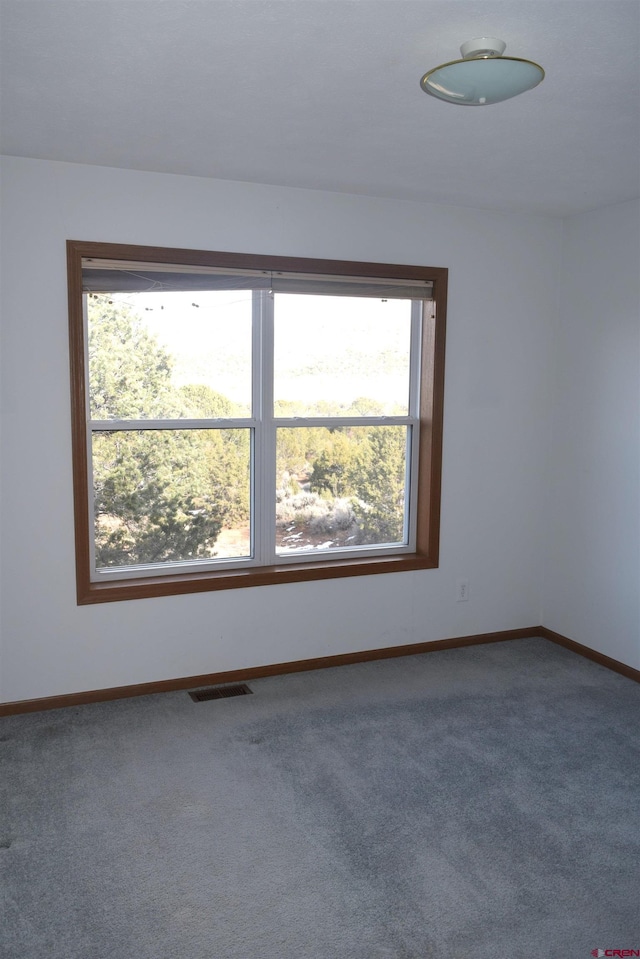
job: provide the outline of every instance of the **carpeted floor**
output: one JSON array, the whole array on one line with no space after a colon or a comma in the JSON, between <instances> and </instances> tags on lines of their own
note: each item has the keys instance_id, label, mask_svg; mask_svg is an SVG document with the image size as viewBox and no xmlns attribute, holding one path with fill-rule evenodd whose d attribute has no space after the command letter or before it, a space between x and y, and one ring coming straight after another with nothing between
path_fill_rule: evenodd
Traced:
<instances>
[{"instance_id":1,"label":"carpeted floor","mask_svg":"<svg viewBox=\"0 0 640 959\"><path fill-rule=\"evenodd\" d=\"M541 639L516 641L252 681L253 695L196 704L182 692L0 719L1 867L0 952L4 959L587 959L593 949L640 949L639 729L640 685Z\"/></svg>"}]
</instances>

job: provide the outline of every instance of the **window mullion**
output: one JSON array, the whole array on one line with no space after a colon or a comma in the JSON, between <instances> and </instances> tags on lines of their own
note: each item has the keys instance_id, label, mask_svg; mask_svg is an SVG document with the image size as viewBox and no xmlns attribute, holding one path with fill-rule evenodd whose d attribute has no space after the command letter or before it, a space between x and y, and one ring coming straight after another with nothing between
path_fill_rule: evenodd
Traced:
<instances>
[{"instance_id":1,"label":"window mullion","mask_svg":"<svg viewBox=\"0 0 640 959\"><path fill-rule=\"evenodd\" d=\"M413 301L411 316L411 338L409 388L409 412L412 422L407 435L408 447L406 461L405 488L407 499L407 508L405 508L404 527L405 540L412 550L416 548L416 517L418 506L418 491L420 412L421 363L423 323L423 313L428 305L422 301Z\"/></svg>"},{"instance_id":2,"label":"window mullion","mask_svg":"<svg viewBox=\"0 0 640 959\"><path fill-rule=\"evenodd\" d=\"M241 417L239 418L217 418L213 419L199 418L195 419L181 418L172 419L168 418L156 419L149 418L120 420L91 420L90 424L92 432L139 431L172 430L216 430L245 429L254 425L252 418Z\"/></svg>"},{"instance_id":3,"label":"window mullion","mask_svg":"<svg viewBox=\"0 0 640 959\"><path fill-rule=\"evenodd\" d=\"M254 497L255 551L257 561L262 565L272 565L275 560L275 483L276 465L275 442L276 437L273 413L274 329L274 319L273 315L274 297L269 291L255 291L254 298L256 317L256 335L254 359L254 400L258 423L255 439Z\"/></svg>"},{"instance_id":4,"label":"window mullion","mask_svg":"<svg viewBox=\"0 0 640 959\"><path fill-rule=\"evenodd\" d=\"M340 428L376 426L400 426L411 425L415 419L406 415L396 416L351 416L333 415L335 416L315 417L277 417L277 427L282 428L312 428L316 427L334 429Z\"/></svg>"}]
</instances>

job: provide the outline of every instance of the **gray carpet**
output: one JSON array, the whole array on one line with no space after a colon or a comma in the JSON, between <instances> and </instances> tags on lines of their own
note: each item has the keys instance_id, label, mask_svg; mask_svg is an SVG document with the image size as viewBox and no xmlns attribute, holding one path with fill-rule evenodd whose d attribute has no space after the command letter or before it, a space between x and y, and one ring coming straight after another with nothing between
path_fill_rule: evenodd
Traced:
<instances>
[{"instance_id":1,"label":"gray carpet","mask_svg":"<svg viewBox=\"0 0 640 959\"><path fill-rule=\"evenodd\" d=\"M640 686L549 642L523 640L253 681L254 695L197 704L182 692L0 719L0 768L2 779L0 952L4 959L556 959L586 959L593 949L640 948L639 841L638 831Z\"/></svg>"}]
</instances>

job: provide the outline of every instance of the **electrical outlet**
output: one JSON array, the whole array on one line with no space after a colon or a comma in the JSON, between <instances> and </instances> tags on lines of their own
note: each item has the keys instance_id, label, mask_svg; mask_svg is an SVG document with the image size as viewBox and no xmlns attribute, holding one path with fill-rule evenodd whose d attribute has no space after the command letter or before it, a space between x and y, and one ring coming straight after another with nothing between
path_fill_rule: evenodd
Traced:
<instances>
[{"instance_id":1,"label":"electrical outlet","mask_svg":"<svg viewBox=\"0 0 640 959\"><path fill-rule=\"evenodd\" d=\"M469 587L469 581L466 579L462 579L457 581L456 588L456 602L463 602L468 601Z\"/></svg>"}]
</instances>

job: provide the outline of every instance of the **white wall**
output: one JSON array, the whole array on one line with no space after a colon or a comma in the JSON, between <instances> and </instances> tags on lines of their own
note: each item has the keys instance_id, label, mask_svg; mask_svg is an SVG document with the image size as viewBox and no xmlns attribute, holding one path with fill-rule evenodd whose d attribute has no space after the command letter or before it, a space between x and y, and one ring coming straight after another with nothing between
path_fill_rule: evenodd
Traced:
<instances>
[{"instance_id":1,"label":"white wall","mask_svg":"<svg viewBox=\"0 0 640 959\"><path fill-rule=\"evenodd\" d=\"M571 218L564 225L561 307L554 347L556 362L556 386L553 396L551 455L550 459L543 615L543 625L638 669L640 663L640 204L629 202Z\"/></svg>"},{"instance_id":2,"label":"white wall","mask_svg":"<svg viewBox=\"0 0 640 959\"><path fill-rule=\"evenodd\" d=\"M3 355L2 619L0 700L12 701L537 624L540 620L543 484L541 468L547 442L549 345L556 300L562 222L550 218L497 214L466 209L12 158L3 162L2 303ZM440 568L436 570L77 607L75 601L65 263L66 238L289 255L417 263L450 267ZM458 577L470 578L470 602L456 605L453 590Z\"/></svg>"}]
</instances>

